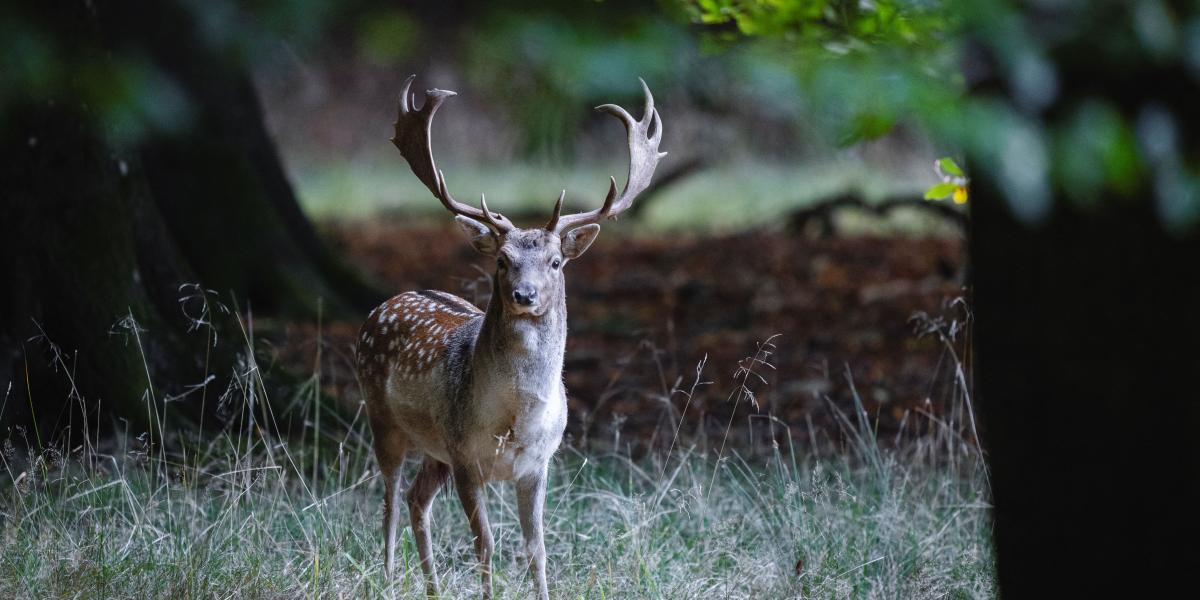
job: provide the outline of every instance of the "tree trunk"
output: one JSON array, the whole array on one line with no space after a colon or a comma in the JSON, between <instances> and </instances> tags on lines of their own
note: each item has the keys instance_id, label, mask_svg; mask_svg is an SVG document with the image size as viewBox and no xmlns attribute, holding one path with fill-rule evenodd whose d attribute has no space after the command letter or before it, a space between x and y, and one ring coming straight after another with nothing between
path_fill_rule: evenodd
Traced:
<instances>
[{"instance_id":1,"label":"tree trunk","mask_svg":"<svg viewBox=\"0 0 1200 600\"><path fill-rule=\"evenodd\" d=\"M1146 165L1136 190L1119 190L1107 183L1087 207L1073 206L1058 184L1053 212L1043 224L1020 223L1009 210L993 165L975 165L970 226L970 256L973 263L977 392L992 475L999 579L1003 597L1168 597L1187 583L1200 561L1198 507L1200 503L1200 449L1194 433L1200 419L1196 378L1200 371L1200 315L1200 228L1192 225L1168 232L1155 206L1158 182ZM1182 155L1194 167L1200 133L1200 93L1183 64L1137 54L1138 48L1118 47L1128 32L1127 8L1118 2L1087 9L1088 31L1046 45L1060 87L1053 104L1036 116L1048 136L1062 131L1078 107L1101 102L1114 108L1131 127L1149 106L1172 113ZM974 93L1018 104L1002 80L979 81ZM1116 51L1123 61L1106 61Z\"/></svg>"},{"instance_id":2,"label":"tree trunk","mask_svg":"<svg viewBox=\"0 0 1200 600\"><path fill-rule=\"evenodd\" d=\"M1195 506L1200 505L1200 457L1194 431L1200 419L1195 380L1200 364L1194 341L1200 338L1200 237L1168 237L1146 203L1087 216L1062 210L1044 227L1034 230L1015 222L992 191L980 191L973 209L971 255L975 270L977 382L992 473L1000 582L1005 597L1055 596L1055 588L1076 595L1117 590L1146 593L1197 566Z\"/></svg>"},{"instance_id":3,"label":"tree trunk","mask_svg":"<svg viewBox=\"0 0 1200 600\"><path fill-rule=\"evenodd\" d=\"M209 326L196 323L203 303L196 290L215 289L223 300L264 312L312 317L320 302L327 313L353 314L383 297L325 247L301 211L263 124L261 109L244 67L197 35L187 12L175 3L49 3L26 16L31 25L51 32L71 84L47 97L30 93L17 107L9 105L2 128L4 194L0 198L4 293L0 297L0 386L8 388L0 423L35 425L32 437L47 439L69 428L78 432L84 421L105 428L123 418L132 434L156 430L167 409L166 427L218 420L217 401L232 372L236 353L244 348L233 322L213 308ZM153 132L130 147L114 136L114 126L99 119L74 82L86 80L96 55L110 62L132 58L150 62L178 85L191 109L191 121L177 132ZM167 405L164 399L188 392Z\"/></svg>"}]
</instances>

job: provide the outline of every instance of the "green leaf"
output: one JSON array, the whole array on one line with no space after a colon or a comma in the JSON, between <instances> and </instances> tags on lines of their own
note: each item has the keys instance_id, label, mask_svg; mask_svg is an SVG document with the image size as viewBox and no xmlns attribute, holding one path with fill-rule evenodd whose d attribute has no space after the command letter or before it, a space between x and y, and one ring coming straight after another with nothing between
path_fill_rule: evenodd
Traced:
<instances>
[{"instance_id":1,"label":"green leaf","mask_svg":"<svg viewBox=\"0 0 1200 600\"><path fill-rule=\"evenodd\" d=\"M959 177L965 177L965 173L956 163L951 157L943 157L938 160L938 164L942 171L947 174Z\"/></svg>"},{"instance_id":2,"label":"green leaf","mask_svg":"<svg viewBox=\"0 0 1200 600\"><path fill-rule=\"evenodd\" d=\"M944 199L952 195L957 187L955 183L949 182L945 182L933 186L926 191L924 195L924 199L929 200L939 200Z\"/></svg>"}]
</instances>

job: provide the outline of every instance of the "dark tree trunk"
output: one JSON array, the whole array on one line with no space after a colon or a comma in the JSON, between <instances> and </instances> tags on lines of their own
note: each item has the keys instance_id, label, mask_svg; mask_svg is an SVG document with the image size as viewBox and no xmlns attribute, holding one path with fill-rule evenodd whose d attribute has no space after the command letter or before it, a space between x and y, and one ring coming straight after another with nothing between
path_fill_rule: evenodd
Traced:
<instances>
[{"instance_id":1,"label":"dark tree trunk","mask_svg":"<svg viewBox=\"0 0 1200 600\"><path fill-rule=\"evenodd\" d=\"M1196 381L1200 363L1195 340L1200 339L1200 239L1168 237L1146 203L1083 216L1064 210L1042 228L1032 230L1014 221L994 192L980 190L973 208L971 254L975 270L977 382L992 472L999 573L1005 598L1093 595L1087 592L1146 592L1200 566L1196 543L1200 529L1195 510L1200 504L1200 449L1196 436L1200 407Z\"/></svg>"},{"instance_id":2,"label":"dark tree trunk","mask_svg":"<svg viewBox=\"0 0 1200 600\"><path fill-rule=\"evenodd\" d=\"M71 425L78 430L85 412L94 421L100 408L104 415L125 418L134 434L149 430L160 404L146 401L153 396L178 389L151 390L151 381L203 382L204 339L187 340L188 324L177 302L181 285L200 280L179 251L161 217L140 163L115 157L111 149L95 137L82 117L69 111L37 110L22 113L19 127L8 127L3 141L4 155L13 159L3 161L4 217L0 241L5 258L3 276L6 291L0 298L0 347L3 351L0 378L9 389L3 416L8 423L35 425L34 437L46 437ZM199 419L199 410L182 403L182 415Z\"/></svg>"},{"instance_id":3,"label":"dark tree trunk","mask_svg":"<svg viewBox=\"0 0 1200 600\"><path fill-rule=\"evenodd\" d=\"M1089 208L1074 207L1059 189L1052 214L1044 224L1024 224L1012 217L990 165L973 165L979 173L972 196L970 251L974 272L977 388L993 482L995 531L1001 592L1005 598L1054 597L1169 597L1188 587L1199 561L1200 447L1195 432L1200 423L1200 351L1200 228L1190 225L1169 233L1155 207L1154 177L1147 173L1133 193L1104 188ZM1116 2L1087 13L1092 26L1086 33L1053 49L1050 55L1061 87L1054 104L1039 116L1047 133L1057 132L1084 101L1102 101L1118 110L1127 124L1134 124L1145 107L1156 106L1174 114L1183 155L1194 163L1200 143L1200 93L1184 65L1137 56L1135 48L1112 49L1127 28L1126 9ZM975 94L1013 97L1000 80L979 81ZM1106 61L1116 51L1125 62Z\"/></svg>"},{"instance_id":4,"label":"dark tree trunk","mask_svg":"<svg viewBox=\"0 0 1200 600\"><path fill-rule=\"evenodd\" d=\"M150 186L173 235L209 287L244 293L262 309L302 314L314 314L317 297L335 312L373 304L379 294L326 249L301 211L264 124L260 103L245 69L233 52L211 48L189 13L173 2L117 2L102 20L110 45L138 44L160 69L172 76L193 103L192 124L180 135L157 135L143 142L140 152Z\"/></svg>"},{"instance_id":5,"label":"dark tree trunk","mask_svg":"<svg viewBox=\"0 0 1200 600\"><path fill-rule=\"evenodd\" d=\"M25 16L51 34L69 69L81 69L74 81L85 77L81 63L98 57L133 57L150 62L178 85L191 108L191 120L178 132L153 132L130 147L114 141L113 130L67 87L46 98L32 95L4 115L0 240L4 261L0 271L0 387L8 388L0 423L36 425L33 436L47 438L70 427L77 432L84 419L103 428L124 419L131 434L155 430L166 408L168 427L215 420L217 401L240 346L233 322L212 310L213 324L197 328L194 320L202 303L196 298L181 306L180 297L196 294L190 283L261 312L314 316L319 302L327 313L350 313L368 307L381 296L325 247L298 205L264 125L257 97L242 64L202 40L182 6L172 2L136 3L102 2L50 4ZM164 405L164 399L191 390L187 396ZM213 334L224 342L213 348Z\"/></svg>"}]
</instances>

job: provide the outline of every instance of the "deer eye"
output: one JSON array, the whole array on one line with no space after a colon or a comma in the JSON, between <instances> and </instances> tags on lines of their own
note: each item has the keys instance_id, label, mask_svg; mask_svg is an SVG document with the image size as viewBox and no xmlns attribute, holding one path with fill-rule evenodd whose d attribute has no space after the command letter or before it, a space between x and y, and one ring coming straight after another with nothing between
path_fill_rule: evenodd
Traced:
<instances>
[{"instance_id":1,"label":"deer eye","mask_svg":"<svg viewBox=\"0 0 1200 600\"><path fill-rule=\"evenodd\" d=\"M556 258L552 260L551 265L552 269L557 270L561 266L561 262L560 259Z\"/></svg>"},{"instance_id":2,"label":"deer eye","mask_svg":"<svg viewBox=\"0 0 1200 600\"><path fill-rule=\"evenodd\" d=\"M507 265L506 261L503 257L499 257L498 259L497 257L497 265L498 269L505 269Z\"/></svg>"}]
</instances>

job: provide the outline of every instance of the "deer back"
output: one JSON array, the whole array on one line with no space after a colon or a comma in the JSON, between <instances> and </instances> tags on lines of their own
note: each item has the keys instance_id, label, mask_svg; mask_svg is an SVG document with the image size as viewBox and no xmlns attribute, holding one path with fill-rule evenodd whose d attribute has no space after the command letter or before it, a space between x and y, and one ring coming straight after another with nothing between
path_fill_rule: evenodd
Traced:
<instances>
[{"instance_id":1,"label":"deer back","mask_svg":"<svg viewBox=\"0 0 1200 600\"><path fill-rule=\"evenodd\" d=\"M483 312L462 299L447 293L426 290L400 294L373 310L361 328L356 348L359 376L364 389L373 423L393 424L407 430L419 445L443 448L447 420L453 420L453 402L461 393L469 368L470 357L483 317Z\"/></svg>"}]
</instances>

